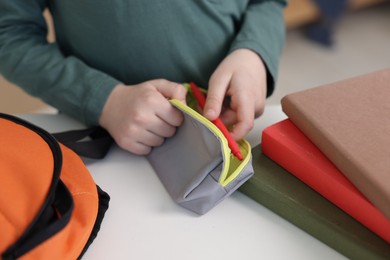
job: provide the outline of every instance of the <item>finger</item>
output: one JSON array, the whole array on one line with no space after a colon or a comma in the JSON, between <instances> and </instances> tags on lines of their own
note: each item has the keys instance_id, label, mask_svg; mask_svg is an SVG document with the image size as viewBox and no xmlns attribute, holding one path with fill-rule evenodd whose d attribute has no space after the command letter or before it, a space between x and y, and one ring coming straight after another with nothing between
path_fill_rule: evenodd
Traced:
<instances>
[{"instance_id":1,"label":"finger","mask_svg":"<svg viewBox=\"0 0 390 260\"><path fill-rule=\"evenodd\" d=\"M146 155L150 153L152 149L152 147L150 146L148 146L139 142L134 142L127 150L135 154L140 155Z\"/></svg>"},{"instance_id":2,"label":"finger","mask_svg":"<svg viewBox=\"0 0 390 260\"><path fill-rule=\"evenodd\" d=\"M159 122L153 122L148 129L148 130L157 135L163 138L167 138L173 136L176 131L177 128L176 127L171 125L165 121L158 117L157 120Z\"/></svg>"},{"instance_id":3,"label":"finger","mask_svg":"<svg viewBox=\"0 0 390 260\"><path fill-rule=\"evenodd\" d=\"M173 82L165 80L156 80L159 82L153 84L155 87L165 98L170 99L176 99L184 103L186 102L186 94L187 90L186 89L183 85Z\"/></svg>"},{"instance_id":4,"label":"finger","mask_svg":"<svg viewBox=\"0 0 390 260\"><path fill-rule=\"evenodd\" d=\"M253 99L247 97L242 93L240 92L234 97L238 99L233 103L236 103L237 111L236 113L237 117L237 122L232 131L233 138L236 140L239 140L245 137L246 134L253 128L254 122L254 103Z\"/></svg>"},{"instance_id":5,"label":"finger","mask_svg":"<svg viewBox=\"0 0 390 260\"><path fill-rule=\"evenodd\" d=\"M164 142L164 138L146 129L142 129L139 131L134 131L130 134L129 134L117 141L118 145L122 148L126 150L130 151L136 154L147 154L151 147L161 146L160 145Z\"/></svg>"},{"instance_id":6,"label":"finger","mask_svg":"<svg viewBox=\"0 0 390 260\"><path fill-rule=\"evenodd\" d=\"M171 106L170 102L165 99L164 99L159 103L161 103L160 107L161 108L156 111L156 116L168 124L175 127L180 126L184 119L182 112L181 112L172 105Z\"/></svg>"},{"instance_id":7,"label":"finger","mask_svg":"<svg viewBox=\"0 0 390 260\"><path fill-rule=\"evenodd\" d=\"M237 116L236 112L230 109L227 109L221 113L220 118L226 126L231 126L236 124L237 122Z\"/></svg>"},{"instance_id":8,"label":"finger","mask_svg":"<svg viewBox=\"0 0 390 260\"><path fill-rule=\"evenodd\" d=\"M132 138L121 138L120 140L116 140L116 143L123 149L135 154L140 155L145 155L149 154L152 148L153 147L149 146L137 141L136 139Z\"/></svg>"},{"instance_id":9,"label":"finger","mask_svg":"<svg viewBox=\"0 0 390 260\"><path fill-rule=\"evenodd\" d=\"M226 94L229 84L231 77L226 75L220 75L219 71L216 71L210 79L208 91L207 95L203 115L210 120L214 120L220 115L224 98Z\"/></svg>"},{"instance_id":10,"label":"finger","mask_svg":"<svg viewBox=\"0 0 390 260\"><path fill-rule=\"evenodd\" d=\"M156 134L151 131L147 130L145 130L138 138L137 142L145 145L146 146L155 147L159 146L164 142L164 138Z\"/></svg>"}]
</instances>

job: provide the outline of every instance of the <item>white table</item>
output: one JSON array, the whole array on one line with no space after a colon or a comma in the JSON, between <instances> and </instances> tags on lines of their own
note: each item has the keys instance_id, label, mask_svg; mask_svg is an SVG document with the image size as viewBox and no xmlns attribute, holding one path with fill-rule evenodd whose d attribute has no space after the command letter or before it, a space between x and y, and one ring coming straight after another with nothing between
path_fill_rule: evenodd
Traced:
<instances>
[{"instance_id":1,"label":"white table","mask_svg":"<svg viewBox=\"0 0 390 260\"><path fill-rule=\"evenodd\" d=\"M107 212L100 231L97 237L85 255L83 259L103 259L172 260L219 259L225 260L278 259L345 259L342 255L261 205L241 193L237 192L203 216L199 216L175 204L171 199L145 158L131 154L114 146L106 158L100 161L88 161L87 165L97 184L111 195L110 207ZM82 128L81 124L64 115L24 115L22 117L41 126L51 132ZM279 106L268 106L264 115L256 121L255 126L246 139L254 146L260 143L260 137L263 128L285 118Z\"/></svg>"}]
</instances>

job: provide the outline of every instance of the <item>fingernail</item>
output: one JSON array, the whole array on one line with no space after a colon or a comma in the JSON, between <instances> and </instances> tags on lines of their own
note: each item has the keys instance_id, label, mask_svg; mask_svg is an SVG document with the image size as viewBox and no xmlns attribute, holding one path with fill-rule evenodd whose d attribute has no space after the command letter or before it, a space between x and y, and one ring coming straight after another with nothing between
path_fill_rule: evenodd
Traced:
<instances>
[{"instance_id":1,"label":"fingernail","mask_svg":"<svg viewBox=\"0 0 390 260\"><path fill-rule=\"evenodd\" d=\"M211 109L207 109L209 110L206 110L205 115L204 113L205 117L210 118L214 118L216 114L217 113L213 110Z\"/></svg>"}]
</instances>

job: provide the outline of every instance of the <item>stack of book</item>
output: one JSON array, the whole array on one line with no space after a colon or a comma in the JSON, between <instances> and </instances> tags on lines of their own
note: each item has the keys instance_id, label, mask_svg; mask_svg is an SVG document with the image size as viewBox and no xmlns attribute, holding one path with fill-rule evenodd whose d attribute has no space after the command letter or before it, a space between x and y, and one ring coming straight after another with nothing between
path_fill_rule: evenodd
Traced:
<instances>
[{"instance_id":1,"label":"stack of book","mask_svg":"<svg viewBox=\"0 0 390 260\"><path fill-rule=\"evenodd\" d=\"M351 79L290 94L282 98L282 108L288 118L265 129L262 134L261 147L254 147L253 156L255 176L242 187L241 191L273 210L325 243L352 259L390 259L390 68Z\"/></svg>"}]
</instances>

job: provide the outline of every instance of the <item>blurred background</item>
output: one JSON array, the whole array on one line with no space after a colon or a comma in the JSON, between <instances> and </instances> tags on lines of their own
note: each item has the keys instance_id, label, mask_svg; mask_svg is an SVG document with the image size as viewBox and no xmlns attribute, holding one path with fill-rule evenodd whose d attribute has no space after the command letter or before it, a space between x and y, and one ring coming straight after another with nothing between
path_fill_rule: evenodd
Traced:
<instances>
[{"instance_id":1,"label":"blurred background","mask_svg":"<svg viewBox=\"0 0 390 260\"><path fill-rule=\"evenodd\" d=\"M282 55L279 72L279 76L275 93L266 101L271 104L280 104L280 99L286 94L353 77L386 68L390 68L390 0L290 0L289 5L285 12L285 16L287 31L285 47Z\"/></svg>"},{"instance_id":2,"label":"blurred background","mask_svg":"<svg viewBox=\"0 0 390 260\"><path fill-rule=\"evenodd\" d=\"M280 104L280 99L286 94L348 78L390 67L390 0L289 0L289 4L284 13L286 25L286 43L282 55L276 89L273 95L267 100L267 104ZM57 111L36 98L31 97L15 86L0 76L0 112L9 113L51 113ZM52 25L49 14L45 13L50 28L48 37L50 42L54 40Z\"/></svg>"}]
</instances>

